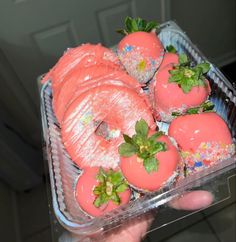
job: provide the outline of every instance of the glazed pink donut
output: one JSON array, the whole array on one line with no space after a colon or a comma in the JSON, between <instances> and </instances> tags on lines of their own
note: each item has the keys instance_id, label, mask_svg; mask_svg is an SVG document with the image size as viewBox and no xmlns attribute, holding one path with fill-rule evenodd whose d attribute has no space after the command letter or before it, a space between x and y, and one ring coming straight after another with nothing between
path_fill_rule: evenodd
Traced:
<instances>
[{"instance_id":1,"label":"glazed pink donut","mask_svg":"<svg viewBox=\"0 0 236 242\"><path fill-rule=\"evenodd\" d=\"M71 103L66 111L61 124L61 130L62 140L67 151L71 158L80 168L98 166L116 168L119 162L120 158L118 151L118 147L123 141L123 133L127 134L131 136L135 133L135 123L142 118L146 120L150 128L154 129L155 125L151 111L145 100L132 89L125 87L110 85L101 85L101 86L88 90L80 95Z\"/></svg>"},{"instance_id":2,"label":"glazed pink donut","mask_svg":"<svg viewBox=\"0 0 236 242\"><path fill-rule=\"evenodd\" d=\"M88 44L83 44L77 47L68 49L55 65L45 76L42 80L43 84L45 81L52 80L52 87L54 91L63 81L65 75L77 65L80 65L80 67L86 67L99 64L109 65L110 66L117 69L121 69L119 60L113 51L105 47L100 44L95 44L97 45L86 43Z\"/></svg>"},{"instance_id":3,"label":"glazed pink donut","mask_svg":"<svg viewBox=\"0 0 236 242\"><path fill-rule=\"evenodd\" d=\"M109 84L121 86L126 86L132 88L138 92L141 92L141 86L136 80L131 77L124 71L120 70L116 70L109 66L101 65L96 65L85 68L81 68L77 66L70 71L64 78L64 82L61 85L60 89L53 93L53 106L55 114L59 123L61 123L64 113L70 103L79 95L83 92L94 87L99 86L105 84Z\"/></svg>"}]
</instances>

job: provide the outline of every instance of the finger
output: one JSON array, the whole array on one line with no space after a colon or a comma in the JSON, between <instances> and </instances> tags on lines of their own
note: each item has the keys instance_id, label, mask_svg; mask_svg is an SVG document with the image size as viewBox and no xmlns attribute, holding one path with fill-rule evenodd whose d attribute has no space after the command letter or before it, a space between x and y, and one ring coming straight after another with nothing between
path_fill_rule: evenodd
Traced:
<instances>
[{"instance_id":1,"label":"finger","mask_svg":"<svg viewBox=\"0 0 236 242\"><path fill-rule=\"evenodd\" d=\"M214 197L211 192L200 190L199 191L195 191L189 192L185 194L179 198L177 198L168 203L173 208L180 210L196 210L204 208L209 206L213 202L214 198Z\"/></svg>"}]
</instances>

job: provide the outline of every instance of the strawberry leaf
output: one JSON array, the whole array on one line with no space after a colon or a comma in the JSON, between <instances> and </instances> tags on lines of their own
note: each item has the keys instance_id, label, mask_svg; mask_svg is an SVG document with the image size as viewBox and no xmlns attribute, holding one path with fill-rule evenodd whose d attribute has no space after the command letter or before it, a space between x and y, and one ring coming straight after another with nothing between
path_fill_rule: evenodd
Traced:
<instances>
[{"instance_id":1,"label":"strawberry leaf","mask_svg":"<svg viewBox=\"0 0 236 242\"><path fill-rule=\"evenodd\" d=\"M157 29L158 28L158 24L157 23L153 21L147 22L147 21L140 18L139 17L137 18L126 17L125 20L125 29L123 30L118 30L117 32L122 34L126 34L126 35L130 33L141 31L147 32L151 32L153 29Z\"/></svg>"},{"instance_id":2,"label":"strawberry leaf","mask_svg":"<svg viewBox=\"0 0 236 242\"><path fill-rule=\"evenodd\" d=\"M129 157L133 155L137 152L137 150L135 146L129 143L123 143L119 146L118 150L120 155L125 157Z\"/></svg>"},{"instance_id":3,"label":"strawberry leaf","mask_svg":"<svg viewBox=\"0 0 236 242\"><path fill-rule=\"evenodd\" d=\"M144 121L146 120L141 119L141 120L136 122L135 129L136 133L142 137L147 137L148 133L148 126L146 122Z\"/></svg>"},{"instance_id":4,"label":"strawberry leaf","mask_svg":"<svg viewBox=\"0 0 236 242\"><path fill-rule=\"evenodd\" d=\"M127 35L128 34L126 30L122 29L118 29L117 31L116 29L116 32L122 34L123 35Z\"/></svg>"},{"instance_id":5,"label":"strawberry leaf","mask_svg":"<svg viewBox=\"0 0 236 242\"><path fill-rule=\"evenodd\" d=\"M145 28L144 31L146 32L150 32L154 29L157 29L158 27L158 23L153 21L151 21L147 23Z\"/></svg>"},{"instance_id":6,"label":"strawberry leaf","mask_svg":"<svg viewBox=\"0 0 236 242\"><path fill-rule=\"evenodd\" d=\"M202 69L202 73L205 74L210 70L210 64L208 63L202 63L197 65L199 69L200 67Z\"/></svg>"},{"instance_id":7,"label":"strawberry leaf","mask_svg":"<svg viewBox=\"0 0 236 242\"><path fill-rule=\"evenodd\" d=\"M146 169L149 172L153 171L158 168L157 167L156 163L156 159L155 157L157 153L162 151L166 151L166 144L162 142L157 141L158 138L163 134L162 132L158 132L148 137L148 133L149 129L147 124L145 120L141 119L141 120L136 122L135 128L136 134L133 135L132 138L126 135L124 135L124 137L125 143L122 143L119 147L119 152L121 156L127 157L131 156L135 154L140 158L143 160L143 164L145 167L145 164L150 167ZM155 166L156 168L152 168Z\"/></svg>"},{"instance_id":8,"label":"strawberry leaf","mask_svg":"<svg viewBox=\"0 0 236 242\"><path fill-rule=\"evenodd\" d=\"M113 193L115 194L112 194L111 199L116 205L119 205L121 201L119 195L118 197L117 193Z\"/></svg>"},{"instance_id":9,"label":"strawberry leaf","mask_svg":"<svg viewBox=\"0 0 236 242\"><path fill-rule=\"evenodd\" d=\"M136 20L139 32L140 31L145 31L145 26L147 25L146 21L140 18L137 18Z\"/></svg>"},{"instance_id":10,"label":"strawberry leaf","mask_svg":"<svg viewBox=\"0 0 236 242\"><path fill-rule=\"evenodd\" d=\"M116 204L118 205L122 202L119 196L119 193L126 191L128 189L128 185L121 173L122 172L112 170L104 171L103 168L100 168L98 173L96 177L98 178L99 177L103 176L103 179L99 179L99 184L93 189L93 193L96 197L93 203L95 207L99 207L104 204L110 201L112 201Z\"/></svg>"},{"instance_id":11,"label":"strawberry leaf","mask_svg":"<svg viewBox=\"0 0 236 242\"><path fill-rule=\"evenodd\" d=\"M137 32L138 30L138 24L136 20L137 19L132 19L131 24L131 32Z\"/></svg>"},{"instance_id":12,"label":"strawberry leaf","mask_svg":"<svg viewBox=\"0 0 236 242\"><path fill-rule=\"evenodd\" d=\"M170 45L166 46L166 48L167 52L172 53L177 53L177 51L173 45Z\"/></svg>"},{"instance_id":13,"label":"strawberry leaf","mask_svg":"<svg viewBox=\"0 0 236 242\"><path fill-rule=\"evenodd\" d=\"M143 162L145 169L148 173L154 172L158 170L158 163L159 163L157 159L153 157L148 158L144 159L144 162Z\"/></svg>"},{"instance_id":14,"label":"strawberry leaf","mask_svg":"<svg viewBox=\"0 0 236 242\"><path fill-rule=\"evenodd\" d=\"M174 66L174 69L169 71L170 75L169 80L167 80L171 83L175 83L179 85L183 92L187 94L191 91L193 87L198 86L203 86L207 87L205 79L206 78L202 75L208 72L210 67L209 63L203 63L199 64L192 68L186 54L182 54L180 55L179 56L179 62L180 64Z\"/></svg>"},{"instance_id":15,"label":"strawberry leaf","mask_svg":"<svg viewBox=\"0 0 236 242\"><path fill-rule=\"evenodd\" d=\"M117 192L123 192L127 190L128 186L127 184L123 184L119 185L116 189Z\"/></svg>"},{"instance_id":16,"label":"strawberry leaf","mask_svg":"<svg viewBox=\"0 0 236 242\"><path fill-rule=\"evenodd\" d=\"M97 197L93 203L95 207L99 207L104 203L101 201L101 197L99 197L101 196Z\"/></svg>"},{"instance_id":17,"label":"strawberry leaf","mask_svg":"<svg viewBox=\"0 0 236 242\"><path fill-rule=\"evenodd\" d=\"M184 113L176 112L172 112L172 116L180 116L186 114L196 114L204 112L212 112L214 108L214 104L210 101L209 100L196 107L194 107L187 109Z\"/></svg>"},{"instance_id":18,"label":"strawberry leaf","mask_svg":"<svg viewBox=\"0 0 236 242\"><path fill-rule=\"evenodd\" d=\"M133 142L132 138L125 134L123 134L123 137L126 143L133 144Z\"/></svg>"},{"instance_id":19,"label":"strawberry leaf","mask_svg":"<svg viewBox=\"0 0 236 242\"><path fill-rule=\"evenodd\" d=\"M129 33L130 33L130 32L132 29L132 18L130 17L126 17L125 22L126 32Z\"/></svg>"},{"instance_id":20,"label":"strawberry leaf","mask_svg":"<svg viewBox=\"0 0 236 242\"><path fill-rule=\"evenodd\" d=\"M188 63L188 61L189 63L188 58L186 54L180 54L179 57L179 61L180 65L184 65Z\"/></svg>"},{"instance_id":21,"label":"strawberry leaf","mask_svg":"<svg viewBox=\"0 0 236 242\"><path fill-rule=\"evenodd\" d=\"M157 132L152 135L148 138L149 142L151 140L155 140L154 141L161 136L165 134L161 131L160 131L158 132Z\"/></svg>"}]
</instances>

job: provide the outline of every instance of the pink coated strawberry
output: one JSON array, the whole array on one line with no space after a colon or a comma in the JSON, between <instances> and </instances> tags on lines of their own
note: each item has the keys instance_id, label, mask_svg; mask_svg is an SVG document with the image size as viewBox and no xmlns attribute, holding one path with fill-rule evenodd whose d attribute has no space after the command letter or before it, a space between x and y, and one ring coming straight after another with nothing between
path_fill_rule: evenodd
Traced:
<instances>
[{"instance_id":1,"label":"pink coated strawberry","mask_svg":"<svg viewBox=\"0 0 236 242\"><path fill-rule=\"evenodd\" d=\"M152 100L155 116L159 119L165 122L170 122L173 118L173 114L178 113L184 113L188 108L192 108L200 105L206 101L210 93L210 88L208 80L203 76L209 69L209 64L205 63L199 64L194 67L190 67L188 59L186 55L179 55L179 65L166 65L161 69L157 72L150 86L150 93L152 93Z\"/></svg>"},{"instance_id":2,"label":"pink coated strawberry","mask_svg":"<svg viewBox=\"0 0 236 242\"><path fill-rule=\"evenodd\" d=\"M169 44L166 48L166 53L165 53L161 64L159 68L159 71L165 67L168 66L172 65L170 66L173 66L179 64L179 57L177 53L177 51L174 46L170 45Z\"/></svg>"},{"instance_id":3,"label":"pink coated strawberry","mask_svg":"<svg viewBox=\"0 0 236 242\"><path fill-rule=\"evenodd\" d=\"M121 156L120 168L121 168L123 174L127 180L129 184L139 190L146 191L154 191L159 189L163 187L173 180L175 176L178 163L180 158L177 150L168 137L160 132L154 133L154 131L149 131L147 124L144 120L141 120L136 123L136 134L131 137L124 135L125 143L121 144L119 148L119 152Z\"/></svg>"},{"instance_id":4,"label":"pink coated strawberry","mask_svg":"<svg viewBox=\"0 0 236 242\"><path fill-rule=\"evenodd\" d=\"M188 173L201 169L215 163L215 162L219 160L226 159L233 155L235 151L235 147L232 143L232 138L229 130L225 122L217 113L211 112L188 114L176 118L170 123L168 134L175 139L178 145L181 150L181 153L186 165Z\"/></svg>"},{"instance_id":5,"label":"pink coated strawberry","mask_svg":"<svg viewBox=\"0 0 236 242\"><path fill-rule=\"evenodd\" d=\"M164 51L162 44L157 36L155 32L157 25L155 22L147 22L139 18L133 18L127 17L125 21L126 30L119 30L119 32L126 35L118 44L118 56L128 73L136 79L141 83L147 83L153 76L159 66L161 62L163 57Z\"/></svg>"},{"instance_id":6,"label":"pink coated strawberry","mask_svg":"<svg viewBox=\"0 0 236 242\"><path fill-rule=\"evenodd\" d=\"M106 212L108 212L119 207L120 206L129 202L131 197L131 192L126 181L124 179L121 172L112 170L104 170L98 167L92 167L94 168L89 168L83 171L78 180L76 187L76 194L75 192L76 199L81 209L88 214L94 217L99 216Z\"/></svg>"}]
</instances>

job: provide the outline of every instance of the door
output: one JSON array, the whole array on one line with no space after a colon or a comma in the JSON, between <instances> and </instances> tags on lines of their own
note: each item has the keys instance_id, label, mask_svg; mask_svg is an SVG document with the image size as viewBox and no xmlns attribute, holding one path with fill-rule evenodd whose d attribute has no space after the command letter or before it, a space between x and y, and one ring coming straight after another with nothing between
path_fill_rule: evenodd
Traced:
<instances>
[{"instance_id":1,"label":"door","mask_svg":"<svg viewBox=\"0 0 236 242\"><path fill-rule=\"evenodd\" d=\"M87 42L96 43L100 42L107 46L112 46L120 39L119 35L115 33L115 30L122 27L121 24L125 16L140 16L150 20L154 19L161 22L165 21L168 13L165 0L101 0L97 1L93 0L39 0L0 0L0 118L2 130L5 128L5 134L10 132L12 134L8 138L0 135L1 143L7 142L7 147L11 147L13 156L11 164L14 165L15 156L19 153L19 162L23 162L27 159L27 167L31 166L31 160L34 159L31 169L38 173L35 163L41 162L41 128L39 106L39 93L36 79L42 74L49 70L68 47L72 47ZM4 151L0 149L0 162L6 161L6 157L2 155ZM14 174L5 170L5 174ZM25 150L24 154L20 153L20 150ZM22 183L18 179L18 187ZM22 164L22 171L26 164ZM11 152L7 152L9 157ZM33 177L31 182L34 183Z\"/></svg>"}]
</instances>

